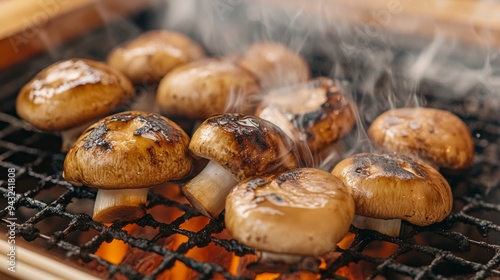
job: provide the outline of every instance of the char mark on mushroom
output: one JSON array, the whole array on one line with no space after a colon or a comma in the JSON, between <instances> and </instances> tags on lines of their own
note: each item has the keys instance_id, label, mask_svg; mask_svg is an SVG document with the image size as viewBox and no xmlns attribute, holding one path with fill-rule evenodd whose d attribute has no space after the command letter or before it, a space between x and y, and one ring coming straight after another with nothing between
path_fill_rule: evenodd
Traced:
<instances>
[{"instance_id":1,"label":"char mark on mushroom","mask_svg":"<svg viewBox=\"0 0 500 280\"><path fill-rule=\"evenodd\" d=\"M336 110L340 111L345 110L350 110L350 105L346 98L332 80L323 78L318 79L314 80L310 83L309 87L311 90L315 88L322 88L325 90L326 100L317 110L310 112L302 114L297 115L293 115L293 123L295 127L302 128L307 128L314 125L315 123L328 117L332 112Z\"/></svg>"},{"instance_id":2,"label":"char mark on mushroom","mask_svg":"<svg viewBox=\"0 0 500 280\"><path fill-rule=\"evenodd\" d=\"M360 176L371 176L370 167L377 167L382 169L384 173L394 176L400 179L406 180L410 180L418 178L426 178L426 175L421 171L421 167L422 168L418 162L414 161L409 158L402 156L399 158L395 158L387 156L381 157L379 155L371 154L367 154L366 156L360 157L354 157L354 161L356 174ZM407 161L403 160L407 158Z\"/></svg>"},{"instance_id":3,"label":"char mark on mushroom","mask_svg":"<svg viewBox=\"0 0 500 280\"><path fill-rule=\"evenodd\" d=\"M181 136L181 134L179 131L175 130L164 120L155 115L156 114L151 114L147 116L135 116L145 124L139 128L134 131L134 135L137 136L147 134L153 132L160 132L164 136L166 140L171 142L176 140L171 138L173 134L177 138Z\"/></svg>"},{"instance_id":4,"label":"char mark on mushroom","mask_svg":"<svg viewBox=\"0 0 500 280\"><path fill-rule=\"evenodd\" d=\"M249 179L249 180L246 186L248 190L248 191L252 191L268 183L269 182L265 179L260 177L254 177L256 178Z\"/></svg>"},{"instance_id":5,"label":"char mark on mushroom","mask_svg":"<svg viewBox=\"0 0 500 280\"><path fill-rule=\"evenodd\" d=\"M291 181L298 180L300 176L300 174L297 169L294 169L287 171L280 174L276 177L276 183L279 185L288 181Z\"/></svg>"},{"instance_id":6,"label":"char mark on mushroom","mask_svg":"<svg viewBox=\"0 0 500 280\"><path fill-rule=\"evenodd\" d=\"M161 119L158 115L154 114L150 114L144 115L133 114L129 112L124 112L126 113L121 113L114 116L105 122L104 126L105 125L115 122L120 122L127 123L133 120L138 120L144 124L144 125L136 129L133 133L134 136L140 136L148 134L153 132L160 133L164 138L167 142L172 142L181 137L181 133L177 130L173 129L165 120Z\"/></svg>"},{"instance_id":7,"label":"char mark on mushroom","mask_svg":"<svg viewBox=\"0 0 500 280\"><path fill-rule=\"evenodd\" d=\"M264 127L261 128L260 124L254 121L249 117L245 117L237 115L229 114L225 114L218 118L212 118L208 119L208 123L219 126L226 131L234 135L239 146L243 149L251 145L252 146L260 148L262 150L266 150L270 148L266 140L266 135L267 129Z\"/></svg>"},{"instance_id":8,"label":"char mark on mushroom","mask_svg":"<svg viewBox=\"0 0 500 280\"><path fill-rule=\"evenodd\" d=\"M101 147L105 150L107 151L113 148L110 142L105 139L105 136L108 131L108 127L104 124L100 124L97 128L90 128L93 129L83 140L84 142L84 148L88 150L94 147Z\"/></svg>"}]
</instances>

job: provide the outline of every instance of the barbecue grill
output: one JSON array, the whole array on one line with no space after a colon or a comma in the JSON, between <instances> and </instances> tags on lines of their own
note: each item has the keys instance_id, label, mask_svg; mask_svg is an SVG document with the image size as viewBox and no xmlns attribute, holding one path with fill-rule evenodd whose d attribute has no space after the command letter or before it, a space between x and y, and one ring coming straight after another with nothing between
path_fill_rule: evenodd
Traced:
<instances>
[{"instance_id":1,"label":"barbecue grill","mask_svg":"<svg viewBox=\"0 0 500 280\"><path fill-rule=\"evenodd\" d=\"M244 279L256 277L250 265L256 258L253 250L231 239L225 230L223 214L218 219L208 220L190 206L182 196L177 185L172 184L154 189L148 195L148 215L138 220L107 225L93 221L90 213L97 191L86 187L75 187L62 179L62 164L65 156L59 152L61 141L57 134L40 132L18 118L15 112L15 98L20 88L39 71L55 59L49 52L13 66L0 80L2 91L0 95L0 211L2 233L6 238L10 234L8 225L15 224L18 269L15 275L3 270L9 276L27 278L44 275L31 273L42 270L60 278L75 278L75 271L83 272L77 277L91 277L117 279L177 279L181 277L207 279L217 278ZM292 268L281 275L281 279L307 279L318 276L322 279L378 278L399 279L409 278L422 279L479 279L500 278L500 114L498 108L500 95L492 96L480 84L466 95L442 97L442 93L451 90L445 86L423 79L415 94L420 104L453 112L466 122L474 137L476 155L473 166L465 172L444 174L454 193L454 206L452 214L442 222L426 227L420 227L404 222L401 237L394 238L373 231L350 228L350 237L339 245L338 250L322 258L319 272L307 272ZM129 39L137 35L122 27L131 21L142 30L152 28L145 19L152 15L150 10L123 21L116 21L63 45L51 53L58 53L59 58L82 57L104 60L109 51L118 43ZM363 67L361 61L341 61L337 64L344 66L342 78L350 87L352 97L358 105L360 111L378 98L384 98L384 92L409 92L412 88L411 83L405 83L406 78L386 73L378 77L375 87L378 93L366 94L366 88L357 86L356 67ZM347 153L370 150L368 146L359 144L365 126L377 115L390 106L401 106L408 103L407 99L395 99L393 104L384 104L360 115L359 129L350 134L343 142ZM304 54L316 75L333 75L331 58L319 49ZM101 251L103 246L119 240L127 253L119 262L111 260ZM14 168L15 189L14 216L9 211L9 176ZM0 258L7 260L8 247L3 243ZM208 49L215 55L221 49ZM56 260L55 264L40 259ZM397 55L406 55L404 50Z\"/></svg>"}]
</instances>

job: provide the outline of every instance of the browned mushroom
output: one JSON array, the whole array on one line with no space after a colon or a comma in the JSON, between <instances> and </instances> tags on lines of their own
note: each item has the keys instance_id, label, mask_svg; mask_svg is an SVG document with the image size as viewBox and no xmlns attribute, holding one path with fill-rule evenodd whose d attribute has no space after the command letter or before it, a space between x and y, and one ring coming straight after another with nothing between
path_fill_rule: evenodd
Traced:
<instances>
[{"instance_id":1,"label":"browned mushroom","mask_svg":"<svg viewBox=\"0 0 500 280\"><path fill-rule=\"evenodd\" d=\"M352 224L357 227L372 229L393 236L399 236L401 220L420 226L426 226L444 220L450 213L452 209L453 199L450 187L445 178L437 171L426 163L415 161L410 158L401 156L381 154L356 154L338 163L331 173L339 178L351 192L356 205L356 215Z\"/></svg>"},{"instance_id":2,"label":"browned mushroom","mask_svg":"<svg viewBox=\"0 0 500 280\"><path fill-rule=\"evenodd\" d=\"M108 64L123 73L135 84L139 85L159 81L171 70L180 65L205 57L205 53L203 49L199 44L182 34L176 32L163 30L152 30L144 33L134 39L119 46L112 50L108 57Z\"/></svg>"},{"instance_id":3,"label":"browned mushroom","mask_svg":"<svg viewBox=\"0 0 500 280\"><path fill-rule=\"evenodd\" d=\"M474 147L471 133L465 123L455 115L447 111L430 108L402 108L390 110L377 117L371 125L368 131L368 135L375 145L386 151L399 153L425 161L434 166L450 169L463 169L468 167L473 163Z\"/></svg>"},{"instance_id":4,"label":"browned mushroom","mask_svg":"<svg viewBox=\"0 0 500 280\"><path fill-rule=\"evenodd\" d=\"M329 149L332 144L348 133L357 121L352 104L338 83L326 77L319 77L305 84L273 91L263 97L261 104L257 109L255 115L272 122L281 128L296 142L302 157L307 166L318 167L323 158L321 152L325 149Z\"/></svg>"},{"instance_id":5,"label":"browned mushroom","mask_svg":"<svg viewBox=\"0 0 500 280\"><path fill-rule=\"evenodd\" d=\"M225 199L231 188L240 181L250 176L273 173L298 167L298 159L297 152L292 140L275 125L258 117L234 114L224 114L214 116L204 121L192 136L189 146L191 152L200 157L210 160L206 167L195 177L182 187L183 192L192 205L203 214L208 217L217 217L224 208Z\"/></svg>"},{"instance_id":6,"label":"browned mushroom","mask_svg":"<svg viewBox=\"0 0 500 280\"><path fill-rule=\"evenodd\" d=\"M235 239L243 244L256 249L262 264L277 268L284 267L297 263L302 263L304 258L321 256L333 250L347 232L354 216L354 202L348 190L340 180L328 172L313 168L299 168L267 176L258 176L246 179L238 184L230 193L226 201L225 225Z\"/></svg>"},{"instance_id":7,"label":"browned mushroom","mask_svg":"<svg viewBox=\"0 0 500 280\"><path fill-rule=\"evenodd\" d=\"M170 120L157 114L134 111L128 111L104 118L88 128L69 151L65 159L63 177L69 182L75 185L85 185L98 189L94 210L94 220L102 222L112 222L118 220L129 220L141 217L145 212L143 207L146 202L149 187L154 186L172 180L180 179L188 175L191 170L192 162L188 149L189 138L186 133Z\"/></svg>"},{"instance_id":8,"label":"browned mushroom","mask_svg":"<svg viewBox=\"0 0 500 280\"><path fill-rule=\"evenodd\" d=\"M260 89L257 81L255 77L245 70L228 60L216 59L212 58L198 61L186 64L175 69L165 76L160 83L157 94L157 101L163 113L170 117L174 117L178 116L198 120L203 120L215 114L230 113L250 113L255 107L250 101L251 97L259 93Z\"/></svg>"},{"instance_id":9,"label":"browned mushroom","mask_svg":"<svg viewBox=\"0 0 500 280\"><path fill-rule=\"evenodd\" d=\"M259 42L252 45L243 55L238 61L240 65L255 75L259 80L263 89L267 91L271 89L289 86L307 81L310 76L310 70L308 64L303 58L280 43L270 42Z\"/></svg>"},{"instance_id":10,"label":"browned mushroom","mask_svg":"<svg viewBox=\"0 0 500 280\"><path fill-rule=\"evenodd\" d=\"M119 72L102 63L87 59L79 59L75 58L54 63L39 73L21 89L16 101L16 108L18 115L38 129L45 131L62 131L63 144L62 150L66 152L79 135L92 123L130 101L134 95L134 90L129 80Z\"/></svg>"}]
</instances>

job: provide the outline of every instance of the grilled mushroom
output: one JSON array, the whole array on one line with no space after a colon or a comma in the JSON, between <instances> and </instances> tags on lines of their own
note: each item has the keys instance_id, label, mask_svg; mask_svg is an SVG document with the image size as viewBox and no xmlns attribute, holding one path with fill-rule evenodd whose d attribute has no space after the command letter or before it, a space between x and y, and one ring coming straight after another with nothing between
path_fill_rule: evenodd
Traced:
<instances>
[{"instance_id":1,"label":"grilled mushroom","mask_svg":"<svg viewBox=\"0 0 500 280\"><path fill-rule=\"evenodd\" d=\"M88 126L99 118L110 113L114 110L130 101L134 95L134 90L129 80L119 72L102 63L93 60L77 58L54 63L38 74L21 89L16 101L16 108L18 115L38 129L45 131L61 131L63 143L62 150L66 152L76 139Z\"/></svg>"},{"instance_id":2,"label":"grilled mushroom","mask_svg":"<svg viewBox=\"0 0 500 280\"><path fill-rule=\"evenodd\" d=\"M294 139L307 166L314 166L318 165L320 160L321 151L330 147L336 141L348 133L354 125L356 120L354 112L351 103L347 98L345 94L337 83L330 79L325 77L319 77L305 84L273 91L266 95L263 99L261 104L257 109L255 115L272 122L281 128L293 139Z\"/></svg>"},{"instance_id":3,"label":"grilled mushroom","mask_svg":"<svg viewBox=\"0 0 500 280\"><path fill-rule=\"evenodd\" d=\"M452 209L453 199L450 187L445 178L437 171L426 163L415 161L410 158L401 156L380 154L357 154L343 160L334 167L332 174L339 178L351 192L356 205L356 215L353 223L356 227L376 230L388 235L399 236L401 220L420 226L426 226L443 220L449 215Z\"/></svg>"},{"instance_id":4,"label":"grilled mushroom","mask_svg":"<svg viewBox=\"0 0 500 280\"><path fill-rule=\"evenodd\" d=\"M64 170L63 177L69 182L75 185L85 185L99 189L97 195L94 207L94 220L102 222L112 222L118 220L130 220L141 217L145 213L143 206L146 202L149 187L169 181L183 178L190 172L192 164L188 149L189 138L186 133L170 120L157 114L134 111L129 111L109 116L90 126L81 136L67 154L64 164Z\"/></svg>"},{"instance_id":5,"label":"grilled mushroom","mask_svg":"<svg viewBox=\"0 0 500 280\"><path fill-rule=\"evenodd\" d=\"M453 114L447 111L430 108L402 108L390 110L377 117L368 130L368 134L374 144L389 152L395 152L423 160L436 167L440 167L448 169L463 169L468 167L473 163L474 149L473 142L470 131L463 121Z\"/></svg>"},{"instance_id":6,"label":"grilled mushroom","mask_svg":"<svg viewBox=\"0 0 500 280\"><path fill-rule=\"evenodd\" d=\"M205 57L205 53L203 49L199 44L182 34L170 31L162 30L154 30L142 34L133 40L119 46L112 50L108 57L108 64L123 73L135 84L139 85L158 81L170 71L180 65Z\"/></svg>"},{"instance_id":7,"label":"grilled mushroom","mask_svg":"<svg viewBox=\"0 0 500 280\"><path fill-rule=\"evenodd\" d=\"M203 120L215 114L230 113L249 113L255 108L249 101L250 97L257 94L260 90L258 83L254 76L245 70L228 60L214 59L207 59L194 62L178 67L165 76L160 83L157 94L157 101L163 113L170 117L185 117L197 120Z\"/></svg>"},{"instance_id":8,"label":"grilled mushroom","mask_svg":"<svg viewBox=\"0 0 500 280\"><path fill-rule=\"evenodd\" d=\"M262 264L278 268L297 263L303 263L304 257L317 257L332 251L347 232L354 216L354 201L347 189L341 181L328 172L313 168L299 168L268 176L256 176L240 182L229 194L226 201L225 225L235 239L243 244L256 249Z\"/></svg>"},{"instance_id":9,"label":"grilled mushroom","mask_svg":"<svg viewBox=\"0 0 500 280\"><path fill-rule=\"evenodd\" d=\"M204 121L192 136L189 146L191 152L200 157L209 159L207 166L195 177L182 187L183 192L192 205L203 214L208 217L217 217L224 208L225 199L231 188L240 181L250 176L273 173L298 167L297 152L292 140L276 126L269 122L253 116L233 114L223 114L214 116Z\"/></svg>"},{"instance_id":10,"label":"grilled mushroom","mask_svg":"<svg viewBox=\"0 0 500 280\"><path fill-rule=\"evenodd\" d=\"M255 75L259 80L263 89L267 91L273 88L285 87L307 81L310 76L310 70L306 61L300 56L283 45L278 43L266 42L259 42L252 45L239 60L240 65Z\"/></svg>"}]
</instances>

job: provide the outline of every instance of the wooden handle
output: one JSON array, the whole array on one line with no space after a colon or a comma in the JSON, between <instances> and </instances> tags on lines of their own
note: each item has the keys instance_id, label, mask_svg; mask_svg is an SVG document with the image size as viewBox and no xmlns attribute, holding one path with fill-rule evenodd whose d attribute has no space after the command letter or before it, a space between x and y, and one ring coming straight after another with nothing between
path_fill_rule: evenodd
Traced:
<instances>
[{"instance_id":1,"label":"wooden handle","mask_svg":"<svg viewBox=\"0 0 500 280\"><path fill-rule=\"evenodd\" d=\"M137 12L163 0L132 0L126 1L114 0L0 0L0 38L0 70L19 62L25 60L34 55L53 48L92 29L102 25L106 22Z\"/></svg>"},{"instance_id":2,"label":"wooden handle","mask_svg":"<svg viewBox=\"0 0 500 280\"><path fill-rule=\"evenodd\" d=\"M9 271L8 268L9 260L10 246L5 240L0 240L0 261L2 264L0 267L0 272L17 279L62 279L74 279L97 280L100 279L83 271L67 265L61 262L22 247L16 243L15 256L15 272Z\"/></svg>"}]
</instances>

